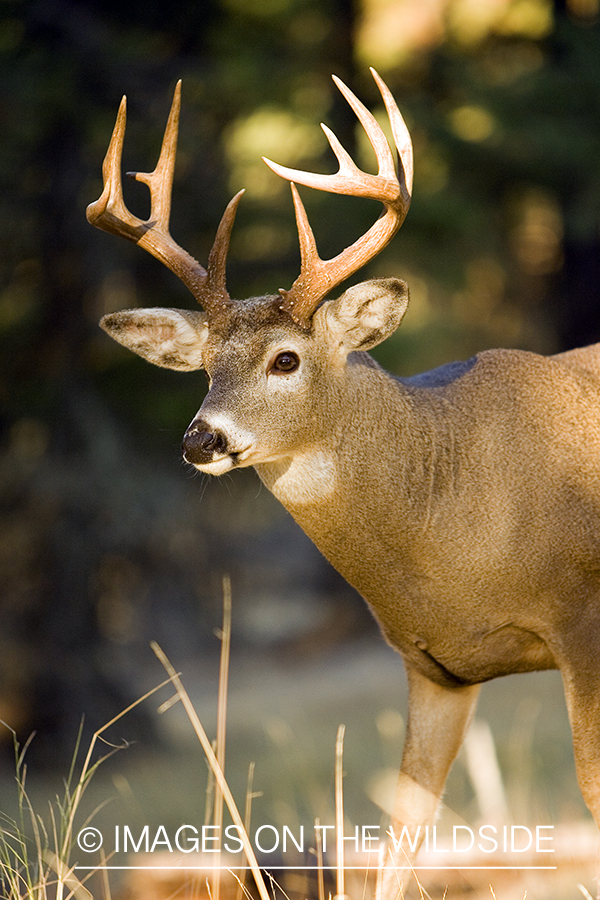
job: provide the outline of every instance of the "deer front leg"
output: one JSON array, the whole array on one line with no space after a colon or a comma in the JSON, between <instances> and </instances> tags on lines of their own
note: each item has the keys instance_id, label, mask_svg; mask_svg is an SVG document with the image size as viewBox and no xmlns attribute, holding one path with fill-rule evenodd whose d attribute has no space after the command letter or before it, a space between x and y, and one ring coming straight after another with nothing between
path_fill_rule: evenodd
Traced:
<instances>
[{"instance_id":1,"label":"deer front leg","mask_svg":"<svg viewBox=\"0 0 600 900\"><path fill-rule=\"evenodd\" d=\"M592 644L580 651L573 664L563 667L562 673L567 705L572 731L576 768L579 785L584 799L597 825L600 830L600 668L596 654L596 646Z\"/></svg>"},{"instance_id":2,"label":"deer front leg","mask_svg":"<svg viewBox=\"0 0 600 900\"><path fill-rule=\"evenodd\" d=\"M407 665L409 689L409 707L407 729L391 824L396 840L401 836L403 826L407 826L415 852L409 851L405 841L401 850L395 852L392 839L388 846L378 893L386 900L393 900L402 895L410 873L410 865L425 834L425 827L433 821L441 798L448 773L461 745L475 708L480 685L448 688L434 683ZM419 825L419 839L414 840Z\"/></svg>"}]
</instances>

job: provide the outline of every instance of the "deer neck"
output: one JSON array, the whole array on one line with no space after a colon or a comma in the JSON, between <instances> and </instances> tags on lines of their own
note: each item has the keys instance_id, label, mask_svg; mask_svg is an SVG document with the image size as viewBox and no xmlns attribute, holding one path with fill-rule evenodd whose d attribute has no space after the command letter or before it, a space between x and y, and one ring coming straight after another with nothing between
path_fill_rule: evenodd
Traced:
<instances>
[{"instance_id":1,"label":"deer neck","mask_svg":"<svg viewBox=\"0 0 600 900\"><path fill-rule=\"evenodd\" d=\"M460 486L461 452L453 437L460 408L444 391L407 387L381 370L366 370L344 393L344 402L334 410L340 421L332 442L306 449L286 459L259 467L259 475L327 559L368 602L392 644L414 653L414 642L425 628L435 633L439 623L429 619L430 559L437 561L448 521L444 508L465 506ZM460 580L460 572L454 571L452 577Z\"/></svg>"},{"instance_id":2,"label":"deer neck","mask_svg":"<svg viewBox=\"0 0 600 900\"><path fill-rule=\"evenodd\" d=\"M367 365L350 366L342 389L332 395L331 406L323 413L328 420L327 439L301 448L283 459L256 466L260 478L319 547L329 556L325 547L360 527L361 520L367 522L375 511L392 499L384 496L386 492L395 494L389 509L398 509L404 495L410 495L414 460L423 454L419 440L429 429L423 428L422 417L409 392L397 381L370 361Z\"/></svg>"}]
</instances>

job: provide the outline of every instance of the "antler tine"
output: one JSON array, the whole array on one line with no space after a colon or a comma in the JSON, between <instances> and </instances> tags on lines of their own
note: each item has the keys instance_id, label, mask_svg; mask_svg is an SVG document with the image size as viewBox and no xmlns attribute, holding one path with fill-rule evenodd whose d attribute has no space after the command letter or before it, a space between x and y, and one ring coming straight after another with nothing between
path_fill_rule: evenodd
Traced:
<instances>
[{"instance_id":1,"label":"antler tine","mask_svg":"<svg viewBox=\"0 0 600 900\"><path fill-rule=\"evenodd\" d=\"M151 211L148 220L139 219L128 210L123 199L121 176L121 161L126 122L126 97L122 99L113 133L102 168L104 187L100 198L88 206L86 213L89 222L102 230L122 236L144 248L176 274L208 312L229 301L225 285L225 259L237 203L230 205L223 218L211 256L212 262L208 271L186 251L177 244L170 235L169 226L172 186L177 144L181 96L181 82L177 83L157 165L152 173L126 173L148 186L151 197ZM239 201L239 195L234 200Z\"/></svg>"},{"instance_id":2,"label":"antler tine","mask_svg":"<svg viewBox=\"0 0 600 900\"><path fill-rule=\"evenodd\" d=\"M181 79L176 86L158 161L154 171L150 173L136 172L126 172L127 176L145 184L149 188L151 199L151 208L149 221L154 223L153 227L159 232L169 235L169 228L171 201L173 180L178 138L178 131L181 101Z\"/></svg>"},{"instance_id":3,"label":"antler tine","mask_svg":"<svg viewBox=\"0 0 600 900\"><path fill-rule=\"evenodd\" d=\"M208 279L199 297L199 301L206 307L206 302L203 298L206 293L210 304L215 296L220 298L220 305L228 305L230 301L226 286L226 261L231 234L239 203L246 189L241 189L231 200L225 210L219 224L213 245L209 254L207 267L208 273Z\"/></svg>"},{"instance_id":4,"label":"antler tine","mask_svg":"<svg viewBox=\"0 0 600 900\"><path fill-rule=\"evenodd\" d=\"M414 171L414 164L412 142L407 126L387 85L372 66L370 71L377 84L385 104L392 130L393 137L397 150L398 162L401 173L399 182L401 191L404 195L408 211L412 194Z\"/></svg>"},{"instance_id":5,"label":"antler tine","mask_svg":"<svg viewBox=\"0 0 600 900\"><path fill-rule=\"evenodd\" d=\"M330 129L322 126L339 164L338 172L333 175L321 175L284 167L265 159L266 163L280 176L291 181L301 250L301 272L289 291L280 288L284 306L297 322L307 327L313 312L329 291L364 265L385 247L400 227L407 213L411 198L413 171L412 146L407 128L390 91L375 70L371 70L385 104L399 156L399 174L389 145L381 128L373 116L344 83L334 76L334 81L359 119L375 152L378 164L378 174L372 175L361 171ZM295 186L295 182L320 190L380 200L385 208L383 214L364 235L334 258L326 261L320 259L304 207Z\"/></svg>"}]
</instances>

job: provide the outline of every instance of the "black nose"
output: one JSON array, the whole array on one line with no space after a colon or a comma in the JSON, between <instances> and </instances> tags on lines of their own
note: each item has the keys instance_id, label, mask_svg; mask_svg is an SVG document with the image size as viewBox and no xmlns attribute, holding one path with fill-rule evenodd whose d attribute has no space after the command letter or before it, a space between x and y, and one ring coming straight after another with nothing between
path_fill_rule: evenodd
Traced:
<instances>
[{"instance_id":1,"label":"black nose","mask_svg":"<svg viewBox=\"0 0 600 900\"><path fill-rule=\"evenodd\" d=\"M191 425L184 435L182 446L183 456L186 462L193 464L200 465L211 461L215 453L221 454L226 451L227 444L225 436L218 431L211 431L207 423L202 420L198 420Z\"/></svg>"}]
</instances>

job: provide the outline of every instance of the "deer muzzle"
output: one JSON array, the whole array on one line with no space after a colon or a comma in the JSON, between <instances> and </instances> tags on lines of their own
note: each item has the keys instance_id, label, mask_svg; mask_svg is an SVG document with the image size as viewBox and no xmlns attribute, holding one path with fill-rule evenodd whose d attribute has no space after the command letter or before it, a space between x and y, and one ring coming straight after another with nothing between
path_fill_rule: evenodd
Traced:
<instances>
[{"instance_id":1,"label":"deer muzzle","mask_svg":"<svg viewBox=\"0 0 600 900\"><path fill-rule=\"evenodd\" d=\"M196 465L202 465L210 462L215 454L220 455L227 453L227 438L217 430L211 430L207 423L202 420L196 420L185 433L182 444L183 456L186 462Z\"/></svg>"}]
</instances>

